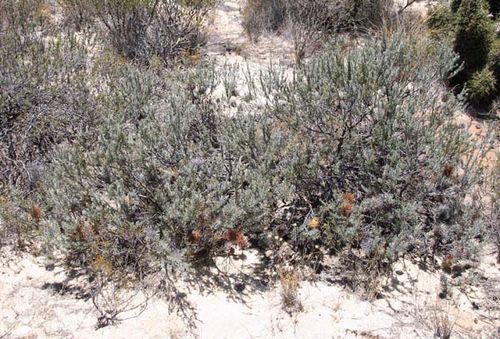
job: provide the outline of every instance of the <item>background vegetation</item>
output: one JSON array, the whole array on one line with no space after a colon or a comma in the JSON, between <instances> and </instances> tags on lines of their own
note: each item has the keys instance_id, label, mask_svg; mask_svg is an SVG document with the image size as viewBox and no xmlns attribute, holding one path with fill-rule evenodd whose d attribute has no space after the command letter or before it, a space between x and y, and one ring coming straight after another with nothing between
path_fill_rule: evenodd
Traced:
<instances>
[{"instance_id":1,"label":"background vegetation","mask_svg":"<svg viewBox=\"0 0 500 339\"><path fill-rule=\"evenodd\" d=\"M467 83L469 94L470 103L479 108L485 110L490 109L493 102L500 92L500 79L495 70L498 51L497 45L500 38L495 31L495 17L498 13L498 1L483 1L461 0L459 1L452 1L449 8L447 4L436 6L431 13L428 24L438 38L453 41L454 49L460 57L460 61L463 65L463 69L453 78L451 84L461 89ZM495 104L492 110L494 116L496 108Z\"/></svg>"}]
</instances>

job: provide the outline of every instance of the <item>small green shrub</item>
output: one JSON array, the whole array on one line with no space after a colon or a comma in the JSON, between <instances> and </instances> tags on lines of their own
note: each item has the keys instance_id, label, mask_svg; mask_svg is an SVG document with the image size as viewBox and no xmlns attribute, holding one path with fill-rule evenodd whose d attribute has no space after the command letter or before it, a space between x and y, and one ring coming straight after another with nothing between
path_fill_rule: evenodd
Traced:
<instances>
[{"instance_id":1,"label":"small green shrub","mask_svg":"<svg viewBox=\"0 0 500 339\"><path fill-rule=\"evenodd\" d=\"M454 43L454 49L459 54L464 67L457 80L461 82L469 77L474 73L481 70L486 66L494 37L494 26L492 22L488 17L486 6L483 1L471 0L462 0L457 13L458 17L456 35Z\"/></svg>"},{"instance_id":2,"label":"small green shrub","mask_svg":"<svg viewBox=\"0 0 500 339\"><path fill-rule=\"evenodd\" d=\"M440 39L441 38L448 38L452 39L455 34L456 26L455 21L455 17L453 13L447 5L440 4L435 6L429 11L429 15L427 20L427 24L430 29L432 33L433 37Z\"/></svg>"},{"instance_id":3,"label":"small green shrub","mask_svg":"<svg viewBox=\"0 0 500 339\"><path fill-rule=\"evenodd\" d=\"M473 74L467 86L468 90L468 95L471 102L477 105L484 105L484 103L490 103L494 99L496 92L497 85L494 73L487 68L486 68Z\"/></svg>"},{"instance_id":4,"label":"small green shrub","mask_svg":"<svg viewBox=\"0 0 500 339\"><path fill-rule=\"evenodd\" d=\"M498 37L497 37L494 44L490 55L490 59L491 69L493 72L496 81L497 87L497 92L499 96L500 94L500 38Z\"/></svg>"},{"instance_id":5,"label":"small green shrub","mask_svg":"<svg viewBox=\"0 0 500 339\"><path fill-rule=\"evenodd\" d=\"M454 49L460 56L463 67L462 71L458 72L450 83L458 89L463 89L465 83L469 81L469 102L478 108L487 108L491 103L495 96L490 87L496 82L498 87L498 80L492 82L490 68L496 78L496 57L495 26L493 21L488 16L489 4L485 1L465 0L451 1L450 9L445 5L438 5L431 10L428 21L428 25L434 38L454 41ZM481 80L481 76L486 77Z\"/></svg>"}]
</instances>

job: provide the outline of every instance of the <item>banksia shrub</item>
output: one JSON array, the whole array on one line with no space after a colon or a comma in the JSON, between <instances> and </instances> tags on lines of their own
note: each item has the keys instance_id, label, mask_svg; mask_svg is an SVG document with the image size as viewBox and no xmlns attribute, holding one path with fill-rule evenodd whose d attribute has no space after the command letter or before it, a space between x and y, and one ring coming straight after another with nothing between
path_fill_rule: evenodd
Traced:
<instances>
[{"instance_id":1,"label":"banksia shrub","mask_svg":"<svg viewBox=\"0 0 500 339\"><path fill-rule=\"evenodd\" d=\"M102 115L107 118L99 129L97 141L89 148L84 142L84 135L79 135L71 147L61 147L45 177L40 199L45 203L52 225L45 230L54 247L63 242L71 264L89 268L98 255L112 262L117 271L139 276L158 267L159 263L187 268L190 262L210 261L214 255L225 255L229 244L244 248L248 246L250 238L262 234L262 226L271 224L278 197L287 196L291 185L272 172L281 148L281 137L270 134L272 123L267 117L247 115L233 118L215 115L219 107L208 97L216 86L208 75L215 72L202 70L183 79L189 84L165 81L165 75L132 66L118 66L103 85L110 90L105 94ZM80 232L81 225L90 225L87 232Z\"/></svg>"},{"instance_id":2,"label":"banksia shrub","mask_svg":"<svg viewBox=\"0 0 500 339\"><path fill-rule=\"evenodd\" d=\"M221 115L224 103L213 99L214 90L226 81L229 70L203 64L196 71L155 69L121 62L95 66L102 81L99 92L98 119L91 144L86 130L81 129L70 142L59 143L33 197L43 212L41 229L50 245L66 254L68 264L97 274L105 268L128 278L140 279L149 273L168 270L183 271L201 264L212 264L214 256L231 255L236 247L247 248L254 245L262 252L274 247L271 239L282 239L297 253L320 261L321 249L336 254L348 265L346 271L361 269L370 274L389 271L391 263L406 254L431 257L438 252L467 257L474 253L474 242L485 230L475 200L468 206L464 198L481 178L471 156L479 156L464 132L452 123L451 115L464 105L452 95L443 101L443 85L456 66L457 56L444 44L438 45L426 38L397 31L390 35L370 36L372 43L348 49L347 42L340 39L289 77L277 67L262 75L259 84L252 88L264 92L265 107L232 116ZM445 169L451 163L465 175L458 178Z\"/></svg>"},{"instance_id":3,"label":"banksia shrub","mask_svg":"<svg viewBox=\"0 0 500 339\"><path fill-rule=\"evenodd\" d=\"M440 251L461 255L473 254L472 240L484 230L477 206L468 206L464 200L465 192L470 192L477 179L477 168L463 160L471 156L474 146L468 140L466 134L455 126L451 118L453 112L463 109L462 103L450 95L445 103L438 94L456 67L457 56L444 44L437 47L434 41L404 32L397 32L390 37L382 36L372 38L372 43L363 47L345 50L342 40L334 44L287 80L277 72L266 77L270 116L286 125L279 132L288 136L282 162L288 164L288 175L294 184L294 194L287 199L288 213L277 230L285 241L302 250L319 244L340 255L343 262L365 272L382 272L390 267L390 263L406 253L413 253L424 258ZM448 164L456 164L467 173L460 181L455 178ZM311 211L323 221L320 228L309 228Z\"/></svg>"}]
</instances>

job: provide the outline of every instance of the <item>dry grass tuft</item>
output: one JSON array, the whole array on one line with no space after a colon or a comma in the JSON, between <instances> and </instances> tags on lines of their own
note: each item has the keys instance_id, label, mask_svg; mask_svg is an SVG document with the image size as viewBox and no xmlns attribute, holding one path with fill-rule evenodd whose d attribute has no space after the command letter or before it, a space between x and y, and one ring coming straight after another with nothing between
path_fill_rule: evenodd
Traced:
<instances>
[{"instance_id":1,"label":"dry grass tuft","mask_svg":"<svg viewBox=\"0 0 500 339\"><path fill-rule=\"evenodd\" d=\"M449 306L445 309L437 305L433 309L430 318L431 325L435 336L440 339L450 339L453 332L455 321L450 315Z\"/></svg>"},{"instance_id":2,"label":"dry grass tuft","mask_svg":"<svg viewBox=\"0 0 500 339\"><path fill-rule=\"evenodd\" d=\"M301 303L299 298L298 291L300 283L299 277L296 271L292 269L288 268L279 268L277 271L281 287L281 299L283 308L286 312L291 313L298 311L302 311L303 307Z\"/></svg>"}]
</instances>

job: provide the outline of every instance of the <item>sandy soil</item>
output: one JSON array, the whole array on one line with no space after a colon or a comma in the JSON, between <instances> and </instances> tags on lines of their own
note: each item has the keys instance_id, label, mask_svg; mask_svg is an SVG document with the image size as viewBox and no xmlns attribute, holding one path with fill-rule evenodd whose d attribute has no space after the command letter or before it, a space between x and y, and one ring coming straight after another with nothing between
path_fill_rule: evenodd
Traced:
<instances>
[{"instance_id":1,"label":"sandy soil","mask_svg":"<svg viewBox=\"0 0 500 339\"><path fill-rule=\"evenodd\" d=\"M67 281L67 275L61 267L52 267L47 260L27 254L16 254L4 247L0 269L0 337L13 338L136 338L326 338L431 338L435 327L433 320L441 316L449 317L449 321L453 324L456 337L471 338L492 338L498 330L500 315L498 302L500 285L500 273L492 252L488 254L477 271L483 282L480 286L471 285L462 291L464 277L453 278L449 276L449 297L441 299L437 296L441 290L440 273L436 270L425 271L412 262L402 262L396 269L396 277L385 286L382 299L366 300L335 283L315 282L301 282L298 295L303 310L290 314L282 309L280 284L255 281L246 286L229 290L214 286L199 289L184 283L178 285L178 295L192 307L189 317L194 321L192 326L164 299L156 297L147 300L145 311L135 310L122 312L118 317L123 320L114 325L96 329L98 314L88 296L75 284ZM260 259L254 251L247 251L245 260L219 261L220 269L229 276L236 272L252 274ZM141 305L145 300L143 295L135 295L131 306Z\"/></svg>"}]
</instances>

